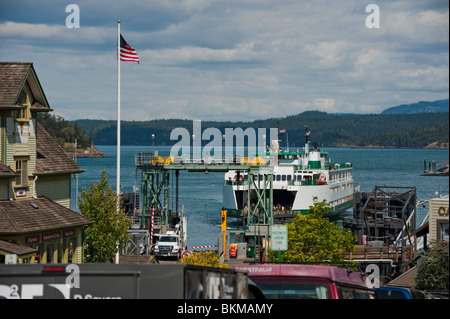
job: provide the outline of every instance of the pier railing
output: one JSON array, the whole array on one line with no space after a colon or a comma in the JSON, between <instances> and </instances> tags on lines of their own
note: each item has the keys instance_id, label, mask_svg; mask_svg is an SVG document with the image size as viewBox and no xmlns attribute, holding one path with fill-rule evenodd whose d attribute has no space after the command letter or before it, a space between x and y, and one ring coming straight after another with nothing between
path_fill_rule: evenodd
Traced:
<instances>
[{"instance_id":1,"label":"pier railing","mask_svg":"<svg viewBox=\"0 0 450 319\"><path fill-rule=\"evenodd\" d=\"M217 157L215 156L206 156L197 158L189 155L178 155L174 156L166 155L160 155L156 152L148 152L135 155L135 163L136 167L145 167L152 166L157 167L178 168L180 169L187 165L211 167L215 167L223 165L238 166L242 167L242 169L246 169L250 166L270 166L280 164L276 154L269 155L249 156L241 156L237 155ZM330 170L348 169L353 167L352 163L330 163L326 162L324 168ZM300 164L295 166L295 170L311 170L310 166L304 167ZM301 181L302 185L310 185L309 181Z\"/></svg>"},{"instance_id":2,"label":"pier railing","mask_svg":"<svg viewBox=\"0 0 450 319\"><path fill-rule=\"evenodd\" d=\"M249 166L269 166L278 163L275 155L256 156L252 157L235 155L219 157L211 156L206 156L198 158L190 156L164 156L154 153L140 153L135 156L135 163L136 167L151 166L155 166L173 168L178 165L194 165L205 166L228 165L234 165L241 166L245 168Z\"/></svg>"},{"instance_id":3,"label":"pier railing","mask_svg":"<svg viewBox=\"0 0 450 319\"><path fill-rule=\"evenodd\" d=\"M366 260L375 259L379 260L384 259L392 259L395 263L412 261L413 255L413 246L398 247L394 246L389 246L371 247L363 245L355 245L355 252L349 252L346 254L346 258L353 259L362 259ZM403 253L401 252L403 248Z\"/></svg>"}]
</instances>

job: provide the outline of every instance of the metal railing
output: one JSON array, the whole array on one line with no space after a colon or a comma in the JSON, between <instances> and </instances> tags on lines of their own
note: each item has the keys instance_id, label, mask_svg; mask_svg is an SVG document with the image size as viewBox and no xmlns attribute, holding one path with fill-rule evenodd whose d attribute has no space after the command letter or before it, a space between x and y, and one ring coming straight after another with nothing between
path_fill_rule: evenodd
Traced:
<instances>
[{"instance_id":1,"label":"metal railing","mask_svg":"<svg viewBox=\"0 0 450 319\"><path fill-rule=\"evenodd\" d=\"M226 164L231 165L254 166L266 166L277 163L275 155L271 155L250 157L243 157L234 155L221 157L208 156L197 158L189 156L162 156L151 153L140 153L135 156L135 166L143 166L147 165L154 166L183 165L189 164L190 165L221 165Z\"/></svg>"}]
</instances>

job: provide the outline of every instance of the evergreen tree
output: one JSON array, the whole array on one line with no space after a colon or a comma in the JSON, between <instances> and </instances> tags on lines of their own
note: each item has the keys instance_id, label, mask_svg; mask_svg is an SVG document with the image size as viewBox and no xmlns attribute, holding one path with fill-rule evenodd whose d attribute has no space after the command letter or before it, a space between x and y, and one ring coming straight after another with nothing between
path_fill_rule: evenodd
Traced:
<instances>
[{"instance_id":1,"label":"evergreen tree","mask_svg":"<svg viewBox=\"0 0 450 319\"><path fill-rule=\"evenodd\" d=\"M39 113L37 119L38 121L51 136L64 148L66 143L73 144L77 140L78 147L86 148L90 146L91 142L90 138L86 136L81 126L77 122L72 126L69 121L65 120L62 116L57 115L53 115L46 113Z\"/></svg>"},{"instance_id":2,"label":"evergreen tree","mask_svg":"<svg viewBox=\"0 0 450 319\"><path fill-rule=\"evenodd\" d=\"M131 224L131 220L123 213L122 204L117 212L117 195L113 190L111 186L108 186L108 181L106 177L106 170L102 171L100 181L96 183L92 182L90 191L83 189L79 202L80 212L86 217L92 220L93 223L85 227L86 259L87 262L107 262L115 256L117 249L117 244L121 247L125 244L129 237L127 232Z\"/></svg>"}]
</instances>

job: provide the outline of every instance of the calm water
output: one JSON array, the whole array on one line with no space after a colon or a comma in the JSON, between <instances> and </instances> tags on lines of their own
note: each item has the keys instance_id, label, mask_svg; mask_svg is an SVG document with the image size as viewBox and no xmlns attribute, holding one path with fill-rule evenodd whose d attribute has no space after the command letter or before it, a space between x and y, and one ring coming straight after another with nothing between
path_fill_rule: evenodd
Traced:
<instances>
[{"instance_id":1,"label":"calm water","mask_svg":"<svg viewBox=\"0 0 450 319\"><path fill-rule=\"evenodd\" d=\"M329 156L333 162L352 162L354 166L354 183L355 187L359 185L362 192L370 191L376 186L388 186L417 187L417 198L425 200L435 197L435 192L445 195L449 195L449 177L433 177L419 176L423 172L424 160L438 162L449 161L449 150L397 150L334 148L323 148L322 150L329 152ZM210 245L217 244L217 237L220 230L220 211L222 204L223 173L191 173L181 170L179 182L179 206L184 205L184 212L188 219L189 246ZM99 150L106 154L108 158L80 158L76 161L86 171L78 176L78 194L84 188L89 188L91 182L99 181L102 170L106 170L109 183L116 190L116 146L98 146ZM149 152L153 151L153 146L121 146L121 188L124 193L133 192L133 185L140 186L140 175L135 169L134 155L140 152ZM73 177L72 184L72 209L75 209L76 182ZM419 223L427 213L428 207L417 210ZM167 154L171 151L169 146L154 147L162 154ZM175 203L174 196L171 195L171 209Z\"/></svg>"}]
</instances>

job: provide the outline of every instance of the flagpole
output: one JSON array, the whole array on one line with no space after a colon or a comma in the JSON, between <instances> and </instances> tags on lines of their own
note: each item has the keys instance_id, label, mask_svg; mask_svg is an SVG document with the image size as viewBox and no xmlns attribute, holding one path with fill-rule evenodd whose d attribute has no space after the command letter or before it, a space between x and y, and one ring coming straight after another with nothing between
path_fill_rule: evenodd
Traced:
<instances>
[{"instance_id":1,"label":"flagpole","mask_svg":"<svg viewBox=\"0 0 450 319\"><path fill-rule=\"evenodd\" d=\"M121 135L120 120L121 122L120 114L121 116L120 107L120 99L121 101L120 92L120 20L118 20L118 37L117 42L117 62L118 76L117 99L118 102L117 107L117 175L116 192L118 197L120 194L120 149L121 141L120 139Z\"/></svg>"},{"instance_id":2,"label":"flagpole","mask_svg":"<svg viewBox=\"0 0 450 319\"><path fill-rule=\"evenodd\" d=\"M118 25L117 46L117 59L118 75L117 98L117 156L117 161L116 192L117 196L116 203L116 212L119 213L120 195L120 143L121 145L120 137L121 133L120 128L120 99L121 101L120 92L120 20L117 21ZM115 259L115 263L118 264L119 262L119 252L118 241L117 243L117 249Z\"/></svg>"}]
</instances>

